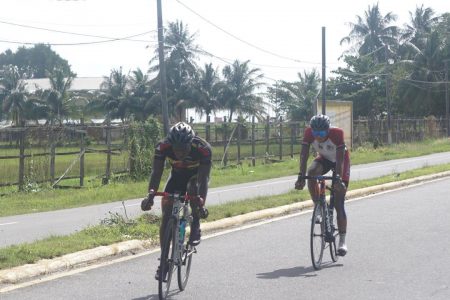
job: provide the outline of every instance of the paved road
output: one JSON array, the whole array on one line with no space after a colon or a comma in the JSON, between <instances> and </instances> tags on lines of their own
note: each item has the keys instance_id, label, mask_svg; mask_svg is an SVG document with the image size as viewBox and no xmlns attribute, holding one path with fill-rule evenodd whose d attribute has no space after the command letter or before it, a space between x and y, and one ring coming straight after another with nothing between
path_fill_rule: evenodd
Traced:
<instances>
[{"instance_id":1,"label":"paved road","mask_svg":"<svg viewBox=\"0 0 450 300\"><path fill-rule=\"evenodd\" d=\"M124 215L124 210L122 202L114 202L106 204L41 213L13 216L0 218L0 247L41 239L51 235L63 235L72 233L82 229L89 225L96 225L100 220L109 216L109 212L117 212ZM210 189L207 202L209 206L230 201L244 200L248 198L286 193L292 189L296 176L289 176L279 178ZM358 180L377 177L426 166L450 162L450 152L446 152L420 157L387 161L353 166L351 172L351 180ZM124 202L128 216L134 217L140 214L140 199L132 199ZM159 211L159 203L155 203L155 207L157 214Z\"/></svg>"},{"instance_id":2,"label":"paved road","mask_svg":"<svg viewBox=\"0 0 450 300\"><path fill-rule=\"evenodd\" d=\"M327 254L323 270L316 271L312 268L309 255L309 239L310 211L262 225L236 231L204 240L200 246L195 257L187 289L179 294L175 289L172 299L348 299L450 299L450 283L448 279L450 239L448 239L450 224L450 210L448 192L450 179L447 178L401 190L377 195L346 204L349 218L348 242L349 254L332 265ZM158 252L116 263L48 281L43 280L35 285L0 294L1 300L20 299L130 299L136 300L157 299L157 284L153 277L156 268Z\"/></svg>"}]
</instances>

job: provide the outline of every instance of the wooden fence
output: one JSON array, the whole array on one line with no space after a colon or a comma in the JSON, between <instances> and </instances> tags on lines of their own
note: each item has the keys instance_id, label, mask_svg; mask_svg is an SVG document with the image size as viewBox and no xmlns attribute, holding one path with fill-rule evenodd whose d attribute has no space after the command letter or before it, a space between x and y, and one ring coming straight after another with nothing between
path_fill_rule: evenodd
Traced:
<instances>
[{"instance_id":1,"label":"wooden fence","mask_svg":"<svg viewBox=\"0 0 450 300\"><path fill-rule=\"evenodd\" d=\"M56 127L42 126L33 126L22 128L0 128L0 187L16 185L23 191L29 184L46 182L55 187L62 186L63 180L71 179L71 186L76 179L78 187L85 185L85 178L101 178L106 185L113 174L124 174L130 172L130 158L127 139L127 126L92 126L76 125ZM209 141L213 148L213 160L215 165L226 166L230 164L238 164L247 163L254 166L258 160L276 161L299 156L304 129L308 122L287 122L282 119L277 120L269 119L259 122L253 117L250 122L234 123L198 123L192 124L197 134ZM446 136L445 119L428 118L426 119L392 119L391 139L394 143L419 141L429 138L441 138ZM362 145L380 145L388 143L387 120L357 119L353 125L353 146L358 147Z\"/></svg>"}]
</instances>

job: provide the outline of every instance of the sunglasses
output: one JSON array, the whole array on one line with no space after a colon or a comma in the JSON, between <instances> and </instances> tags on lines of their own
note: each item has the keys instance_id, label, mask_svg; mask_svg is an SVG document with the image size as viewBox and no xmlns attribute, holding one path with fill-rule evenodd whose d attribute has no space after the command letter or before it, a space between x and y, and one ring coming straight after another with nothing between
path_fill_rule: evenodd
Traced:
<instances>
[{"instance_id":1,"label":"sunglasses","mask_svg":"<svg viewBox=\"0 0 450 300\"><path fill-rule=\"evenodd\" d=\"M328 132L327 130L321 130L319 131L313 130L312 133L314 137L320 137L322 138L327 136Z\"/></svg>"}]
</instances>

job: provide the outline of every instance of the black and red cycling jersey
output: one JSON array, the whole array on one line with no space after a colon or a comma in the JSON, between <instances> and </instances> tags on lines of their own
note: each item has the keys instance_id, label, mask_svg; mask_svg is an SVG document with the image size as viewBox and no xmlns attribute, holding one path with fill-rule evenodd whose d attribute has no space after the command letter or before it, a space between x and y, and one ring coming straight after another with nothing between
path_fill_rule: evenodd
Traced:
<instances>
[{"instance_id":1,"label":"black and red cycling jersey","mask_svg":"<svg viewBox=\"0 0 450 300\"><path fill-rule=\"evenodd\" d=\"M198 168L200 164L211 164L212 154L211 147L209 143L203 139L197 136L192 139L191 148L189 155L181 161L177 159L175 155L171 144L166 138L158 143L155 148L155 154L154 158L158 160L167 160L170 164L174 170L192 170Z\"/></svg>"}]
</instances>

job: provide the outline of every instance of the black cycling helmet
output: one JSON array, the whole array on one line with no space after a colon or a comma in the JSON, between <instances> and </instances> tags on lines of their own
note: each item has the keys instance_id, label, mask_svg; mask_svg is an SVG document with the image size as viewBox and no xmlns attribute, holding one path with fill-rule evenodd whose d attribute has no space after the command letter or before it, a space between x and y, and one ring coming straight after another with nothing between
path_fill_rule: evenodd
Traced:
<instances>
[{"instance_id":1,"label":"black cycling helmet","mask_svg":"<svg viewBox=\"0 0 450 300\"><path fill-rule=\"evenodd\" d=\"M170 128L167 138L168 141L174 146L183 146L187 145L191 143L195 135L194 131L192 130L191 126L183 122L178 122Z\"/></svg>"},{"instance_id":2,"label":"black cycling helmet","mask_svg":"<svg viewBox=\"0 0 450 300\"><path fill-rule=\"evenodd\" d=\"M320 115L313 116L310 121L310 127L314 130L319 131L324 130L328 130L330 127L330 121L329 117L325 115L319 114Z\"/></svg>"}]
</instances>

